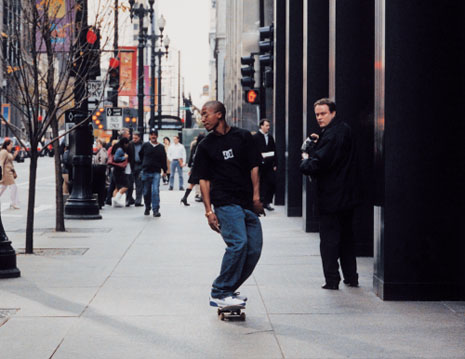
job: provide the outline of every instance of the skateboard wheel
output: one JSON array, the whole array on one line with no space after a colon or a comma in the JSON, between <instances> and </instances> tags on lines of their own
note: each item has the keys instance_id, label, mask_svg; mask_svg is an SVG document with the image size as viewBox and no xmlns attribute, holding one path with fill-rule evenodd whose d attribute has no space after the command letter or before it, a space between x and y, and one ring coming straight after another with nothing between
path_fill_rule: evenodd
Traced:
<instances>
[{"instance_id":1,"label":"skateboard wheel","mask_svg":"<svg viewBox=\"0 0 465 359\"><path fill-rule=\"evenodd\" d=\"M240 315L240 319L245 321L246 317L246 314L245 313L241 313Z\"/></svg>"},{"instance_id":2,"label":"skateboard wheel","mask_svg":"<svg viewBox=\"0 0 465 359\"><path fill-rule=\"evenodd\" d=\"M224 313L220 313L219 316L220 320L223 321L225 320L225 316Z\"/></svg>"}]
</instances>

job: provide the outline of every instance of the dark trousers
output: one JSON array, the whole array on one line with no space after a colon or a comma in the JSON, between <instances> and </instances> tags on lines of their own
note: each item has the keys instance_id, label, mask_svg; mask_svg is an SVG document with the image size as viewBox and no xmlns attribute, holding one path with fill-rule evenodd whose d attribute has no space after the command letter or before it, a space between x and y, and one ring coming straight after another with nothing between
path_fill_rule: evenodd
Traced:
<instances>
[{"instance_id":1,"label":"dark trousers","mask_svg":"<svg viewBox=\"0 0 465 359\"><path fill-rule=\"evenodd\" d=\"M98 201L99 207L103 207L105 203L106 192L106 188L105 184L106 180L106 165L92 165L93 172L92 183L92 192L98 194Z\"/></svg>"},{"instance_id":2,"label":"dark trousers","mask_svg":"<svg viewBox=\"0 0 465 359\"><path fill-rule=\"evenodd\" d=\"M129 204L134 204L132 203L141 204L142 202L143 185L142 183L141 176L141 172L142 168L141 165L136 164L134 169L130 175L128 176L129 182L128 190L127 192L126 203ZM133 194L134 188L135 186L136 196L135 200L134 201Z\"/></svg>"},{"instance_id":3,"label":"dark trousers","mask_svg":"<svg viewBox=\"0 0 465 359\"><path fill-rule=\"evenodd\" d=\"M349 210L328 214L320 214L320 251L322 259L323 269L324 275L327 283L332 284L338 284L341 278L339 272L339 265L338 260L340 260L341 267L344 279L350 282L358 282L357 268L354 245L353 230L353 210Z\"/></svg>"},{"instance_id":4,"label":"dark trousers","mask_svg":"<svg viewBox=\"0 0 465 359\"><path fill-rule=\"evenodd\" d=\"M108 175L109 176L109 180L110 182L108 187L106 200L106 204L111 205L111 200L113 196L113 193L115 189L115 185L113 173L113 169L111 168Z\"/></svg>"},{"instance_id":5,"label":"dark trousers","mask_svg":"<svg viewBox=\"0 0 465 359\"><path fill-rule=\"evenodd\" d=\"M266 205L272 203L275 191L276 179L275 172L272 167L260 167L260 198L263 204Z\"/></svg>"}]
</instances>

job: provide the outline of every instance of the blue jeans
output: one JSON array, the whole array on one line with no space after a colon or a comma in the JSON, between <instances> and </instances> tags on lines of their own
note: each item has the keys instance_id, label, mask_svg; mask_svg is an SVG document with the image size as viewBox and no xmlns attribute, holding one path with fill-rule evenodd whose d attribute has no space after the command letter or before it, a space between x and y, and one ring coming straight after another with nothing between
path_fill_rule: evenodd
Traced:
<instances>
[{"instance_id":1,"label":"blue jeans","mask_svg":"<svg viewBox=\"0 0 465 359\"><path fill-rule=\"evenodd\" d=\"M211 296L214 298L223 298L232 295L247 279L252 273L260 257L263 243L261 225L258 216L250 210L247 210L238 205L228 205L215 208L215 213L219 221L221 228L221 234L227 246L222 262L220 274L213 282Z\"/></svg>"},{"instance_id":2,"label":"blue jeans","mask_svg":"<svg viewBox=\"0 0 465 359\"><path fill-rule=\"evenodd\" d=\"M170 173L171 171L170 182L170 188L173 188L174 184L174 179L176 170L178 171L179 179L179 187L182 188L183 188L183 171L181 166L179 160L173 160L172 162L171 160Z\"/></svg>"},{"instance_id":3,"label":"blue jeans","mask_svg":"<svg viewBox=\"0 0 465 359\"><path fill-rule=\"evenodd\" d=\"M154 212L158 211L160 207L160 203L159 190L161 174L157 172L153 173L149 173L142 171L141 177L143 184L143 192L145 205L146 209L151 210L151 206Z\"/></svg>"}]
</instances>

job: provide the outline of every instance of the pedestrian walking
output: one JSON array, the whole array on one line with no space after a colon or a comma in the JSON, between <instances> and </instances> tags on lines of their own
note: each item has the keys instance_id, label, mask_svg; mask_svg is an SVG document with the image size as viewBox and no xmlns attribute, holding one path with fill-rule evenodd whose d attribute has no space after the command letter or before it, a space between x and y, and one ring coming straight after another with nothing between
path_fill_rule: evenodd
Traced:
<instances>
[{"instance_id":1,"label":"pedestrian walking","mask_svg":"<svg viewBox=\"0 0 465 359\"><path fill-rule=\"evenodd\" d=\"M128 189L126 192L126 199L125 206L128 207L136 203L133 197L134 184L135 180L134 176L135 162L135 151L134 144L131 140L131 136L129 128L123 128L120 132L120 138L127 138L129 142L127 149L128 158L128 162L129 168L127 172L128 184Z\"/></svg>"},{"instance_id":2,"label":"pedestrian walking","mask_svg":"<svg viewBox=\"0 0 465 359\"><path fill-rule=\"evenodd\" d=\"M186 160L186 152L184 146L180 142L179 136L173 136L173 142L168 149L168 158L171 163L171 170L170 185L169 190L173 190L174 185L175 173L178 172L179 184L179 190L184 190L183 183L183 168L185 164Z\"/></svg>"},{"instance_id":3,"label":"pedestrian walking","mask_svg":"<svg viewBox=\"0 0 465 359\"><path fill-rule=\"evenodd\" d=\"M17 149L12 155L13 144L10 138L6 138L3 143L0 152L0 164L2 172L2 178L0 182L0 198L8 187L10 191L10 209L19 209L19 197L17 187L15 181L17 177L13 162L17 155L18 155L19 151Z\"/></svg>"},{"instance_id":4,"label":"pedestrian walking","mask_svg":"<svg viewBox=\"0 0 465 359\"><path fill-rule=\"evenodd\" d=\"M132 170L132 178L130 178L130 185L128 189L129 194L130 198L127 204L128 205L132 204L132 196L134 185L135 183L135 194L136 192L134 203L136 207L142 206L143 185L141 177L142 166L142 162L140 158L140 151L143 145L141 135L139 131L134 131L132 141L130 142L130 146L134 155L134 160Z\"/></svg>"},{"instance_id":5,"label":"pedestrian walking","mask_svg":"<svg viewBox=\"0 0 465 359\"><path fill-rule=\"evenodd\" d=\"M107 195L105 203L108 205L112 205L112 200L115 187L113 172L113 165L109 165L107 161L107 179L108 183L107 188ZM118 143L118 139L113 139L110 146L107 151L108 155L108 159L110 159L113 147Z\"/></svg>"},{"instance_id":6,"label":"pedestrian walking","mask_svg":"<svg viewBox=\"0 0 465 359\"><path fill-rule=\"evenodd\" d=\"M170 180L171 170L170 172L171 163L167 156L167 171L164 171L163 174L163 183L164 185L168 185ZM169 137L164 137L163 142L166 154L167 153L168 153L169 146L171 145L171 139L170 141Z\"/></svg>"},{"instance_id":7,"label":"pedestrian walking","mask_svg":"<svg viewBox=\"0 0 465 359\"><path fill-rule=\"evenodd\" d=\"M129 184L128 176L131 172L129 164L129 157L128 153L129 141L127 137L122 137L118 142L118 143L112 146L111 155L109 159L109 164L113 166L113 180L115 185L115 189L113 192L112 205L115 207L121 207L125 206L126 200L126 194Z\"/></svg>"},{"instance_id":8,"label":"pedestrian walking","mask_svg":"<svg viewBox=\"0 0 465 359\"><path fill-rule=\"evenodd\" d=\"M270 128L270 123L267 119L260 120L259 131L253 135L256 145L263 158L263 163L259 166L260 182L260 197L265 209L273 212L274 208L271 205L275 191L276 175L276 157L275 153L276 149L273 137L269 132Z\"/></svg>"},{"instance_id":9,"label":"pedestrian walking","mask_svg":"<svg viewBox=\"0 0 465 359\"><path fill-rule=\"evenodd\" d=\"M317 187L320 216L320 249L324 274L326 282L321 288L335 290L339 289L340 276L338 259L340 262L345 284L354 287L359 286L354 245L353 226L353 218L354 208L361 202L358 190L356 148L352 135L352 131L347 123L336 117L336 104L330 99L324 98L315 102L314 107L317 122L321 129L321 134L311 134L303 146L303 160L300 165L301 172L317 181Z\"/></svg>"},{"instance_id":10,"label":"pedestrian walking","mask_svg":"<svg viewBox=\"0 0 465 359\"><path fill-rule=\"evenodd\" d=\"M64 195L68 195L71 193L72 187L71 183L72 173L72 164L69 146L68 145L64 145L62 154L60 158L62 173L63 182L62 189Z\"/></svg>"},{"instance_id":11,"label":"pedestrian walking","mask_svg":"<svg viewBox=\"0 0 465 359\"><path fill-rule=\"evenodd\" d=\"M160 217L160 199L159 192L161 173L163 170L166 174L167 168L167 158L164 146L158 142L158 129L152 128L149 133L149 141L143 144L139 154L142 164L142 170L141 177L144 188L143 192L144 196L145 210L144 215L150 215L150 210L152 210L154 217Z\"/></svg>"},{"instance_id":12,"label":"pedestrian walking","mask_svg":"<svg viewBox=\"0 0 465 359\"><path fill-rule=\"evenodd\" d=\"M99 208L101 209L105 205L106 191L106 175L108 156L107 150L105 148L105 142L101 139L96 139L97 148L97 152L93 158L93 193L97 193L98 197Z\"/></svg>"},{"instance_id":13,"label":"pedestrian walking","mask_svg":"<svg viewBox=\"0 0 465 359\"><path fill-rule=\"evenodd\" d=\"M190 205L187 201L187 199L194 187L199 185L199 179L195 174L194 170L193 170L195 154L198 147L198 145L203 139L205 137L204 134L199 134L196 138L196 140L192 142L191 146L189 159L188 163L188 167L190 167L188 183L185 193L181 201L185 206L190 206Z\"/></svg>"},{"instance_id":14,"label":"pedestrian walking","mask_svg":"<svg viewBox=\"0 0 465 359\"><path fill-rule=\"evenodd\" d=\"M259 182L259 172L258 167L262 161L251 134L245 130L229 126L225 118L226 111L224 105L217 101L210 101L205 104L201 110L202 122L207 131L211 131L198 146L195 158L194 170L200 181L200 185L208 223L211 229L221 234L223 239L227 246L223 259L219 276L213 281L210 300L210 306L220 307L234 305L244 306L247 299L237 291L252 273L260 257L262 248L262 230L258 216L264 213L263 205L260 201Z\"/></svg>"}]
</instances>

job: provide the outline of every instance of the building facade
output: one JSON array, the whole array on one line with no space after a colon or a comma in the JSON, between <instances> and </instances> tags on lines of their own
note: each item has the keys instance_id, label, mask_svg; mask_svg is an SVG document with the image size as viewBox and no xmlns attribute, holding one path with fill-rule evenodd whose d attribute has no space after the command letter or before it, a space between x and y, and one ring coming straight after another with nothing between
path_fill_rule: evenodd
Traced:
<instances>
[{"instance_id":1,"label":"building facade","mask_svg":"<svg viewBox=\"0 0 465 359\"><path fill-rule=\"evenodd\" d=\"M406 2L353 0L349 1L320 0L216 1L217 28L216 41L224 44L224 63L217 58L215 71L222 71L224 78L218 77L217 98L224 101L235 124L251 130L254 119L243 99L240 83L240 57L255 49L258 39L251 33L272 18L274 27L274 83L271 96L273 100L266 104L267 117L272 118L278 158L278 185L275 203L284 206L288 216L302 217L303 231L318 232L318 213L314 186L299 174L300 148L305 136L318 130L313 111L313 104L318 98L331 97L337 102L337 114L350 124L356 134L361 166L361 186L363 190L363 203L357 210L354 222L358 256L374 256L373 287L375 294L386 300L465 300L465 231L463 217L465 210L465 152L463 148L465 128L461 113L464 84L462 73L464 58L464 32L460 25L465 16L465 4L456 1L430 2L415 0ZM218 35L222 24L226 24L223 38ZM220 2L225 6L226 17L220 11Z\"/></svg>"}]
</instances>

